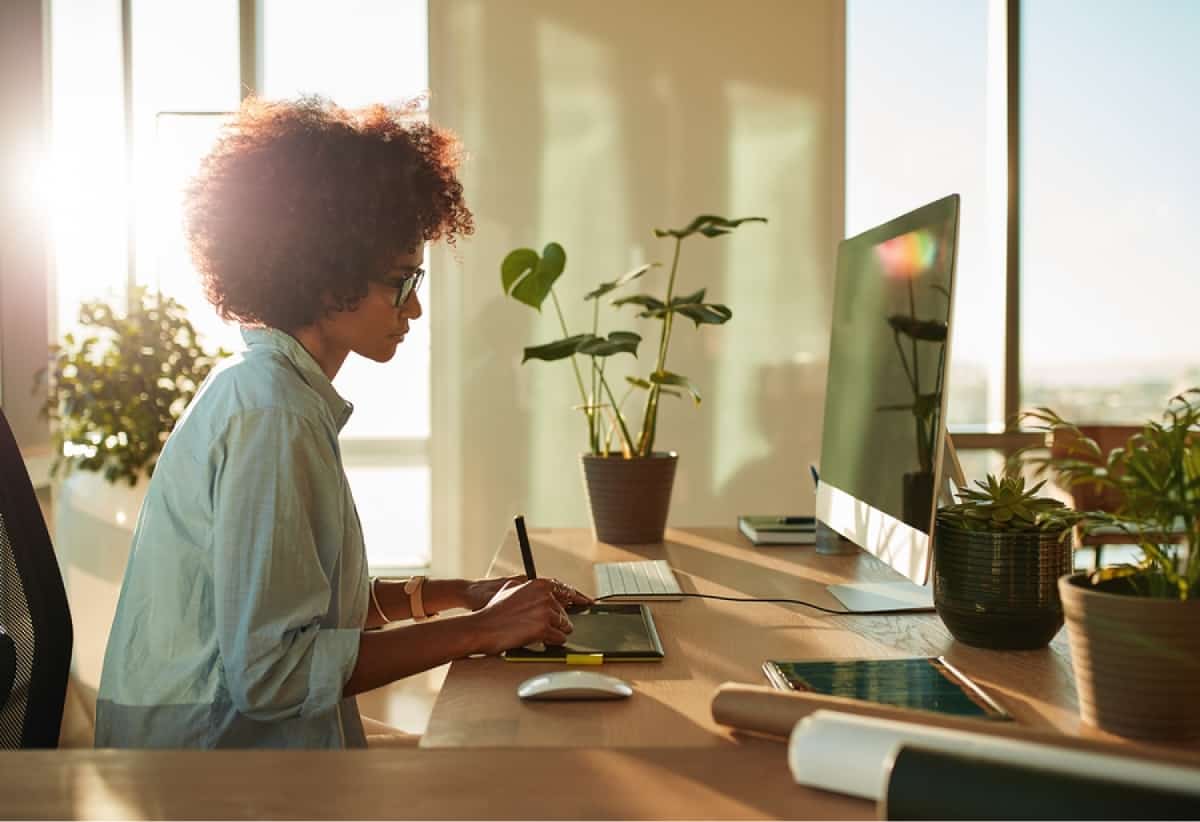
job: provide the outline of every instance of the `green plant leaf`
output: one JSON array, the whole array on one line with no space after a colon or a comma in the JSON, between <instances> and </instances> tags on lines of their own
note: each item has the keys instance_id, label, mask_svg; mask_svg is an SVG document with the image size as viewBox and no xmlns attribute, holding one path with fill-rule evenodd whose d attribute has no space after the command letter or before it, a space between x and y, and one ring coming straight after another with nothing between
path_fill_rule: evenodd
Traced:
<instances>
[{"instance_id":1,"label":"green plant leaf","mask_svg":"<svg viewBox=\"0 0 1200 822\"><path fill-rule=\"evenodd\" d=\"M695 405L700 405L702 400L701 396L697 388L684 376L664 371L655 371L648 376L651 383L661 386L675 386L685 389L691 396Z\"/></svg>"},{"instance_id":2,"label":"green plant leaf","mask_svg":"<svg viewBox=\"0 0 1200 822\"><path fill-rule=\"evenodd\" d=\"M527 248L521 248L511 251L503 260L501 266L502 285L504 293L508 295L517 281L524 275L532 273L536 269L539 257L535 250Z\"/></svg>"},{"instance_id":3,"label":"green plant leaf","mask_svg":"<svg viewBox=\"0 0 1200 822\"><path fill-rule=\"evenodd\" d=\"M507 255L501 266L502 282L507 293L515 299L540 311L541 305L549 295L555 282L565 269L566 255L561 245L552 242L546 245L540 257L529 249L519 249Z\"/></svg>"},{"instance_id":4,"label":"green plant leaf","mask_svg":"<svg viewBox=\"0 0 1200 822\"><path fill-rule=\"evenodd\" d=\"M654 384L650 382L633 376L625 376L627 382L636 387L648 391ZM675 390L667 387L660 387L660 393L666 394L675 397L682 397L681 392Z\"/></svg>"},{"instance_id":5,"label":"green plant leaf","mask_svg":"<svg viewBox=\"0 0 1200 822\"><path fill-rule=\"evenodd\" d=\"M700 215L695 218L685 227L681 229L653 229L656 237L663 237L670 236L682 239L696 233L700 233L710 238L729 233L743 223L748 222L767 222L766 218L758 217L741 218L733 220L714 215Z\"/></svg>"},{"instance_id":6,"label":"green plant leaf","mask_svg":"<svg viewBox=\"0 0 1200 822\"><path fill-rule=\"evenodd\" d=\"M642 276L652 268L662 266L657 262L642 265L623 275L615 281L603 283L595 290L585 295L584 300L588 300L595 299L616 289Z\"/></svg>"},{"instance_id":7,"label":"green plant leaf","mask_svg":"<svg viewBox=\"0 0 1200 822\"><path fill-rule=\"evenodd\" d=\"M210 355L202 348L182 306L167 296L136 286L120 301L123 313L100 301L83 302L78 313L83 323L100 332L64 336L63 345L52 347L48 373L50 393L42 412L53 421L54 471L76 467L100 472L107 480L133 483L152 472L157 456L175 423L218 358L230 355L223 348ZM61 458L67 445L74 454Z\"/></svg>"},{"instance_id":8,"label":"green plant leaf","mask_svg":"<svg viewBox=\"0 0 1200 822\"><path fill-rule=\"evenodd\" d=\"M686 304L673 308L675 312L692 319L697 327L704 324L722 325L732 317L732 311L726 306L718 304Z\"/></svg>"},{"instance_id":9,"label":"green plant leaf","mask_svg":"<svg viewBox=\"0 0 1200 822\"><path fill-rule=\"evenodd\" d=\"M612 305L618 307L629 304L642 306L648 310L644 312L638 316L648 316L648 312L658 310L666 306L662 301L650 295L641 294L623 298L612 301Z\"/></svg>"},{"instance_id":10,"label":"green plant leaf","mask_svg":"<svg viewBox=\"0 0 1200 822\"><path fill-rule=\"evenodd\" d=\"M620 353L630 353L636 357L638 345L642 339L640 335L632 332L614 331L609 334L608 338L598 337L583 341L577 348L577 352L583 355L605 357Z\"/></svg>"},{"instance_id":11,"label":"green plant leaf","mask_svg":"<svg viewBox=\"0 0 1200 822\"><path fill-rule=\"evenodd\" d=\"M732 311L725 305L704 303L705 289L701 289L690 295L673 298L668 306L656 300L657 306L647 306L647 310L640 313L639 317L661 318L671 313L677 313L692 319L697 327L702 324L725 324L732 316Z\"/></svg>"},{"instance_id":12,"label":"green plant leaf","mask_svg":"<svg viewBox=\"0 0 1200 822\"><path fill-rule=\"evenodd\" d=\"M550 343L524 348L523 363L532 359L544 361L553 361L563 359L571 356L577 352L580 346L598 339L595 335L589 333L570 336Z\"/></svg>"},{"instance_id":13,"label":"green plant leaf","mask_svg":"<svg viewBox=\"0 0 1200 822\"><path fill-rule=\"evenodd\" d=\"M946 323L935 320L921 320L904 315L892 315L888 317L888 324L896 331L909 337L919 340L937 342L942 342L946 340L948 327Z\"/></svg>"}]
</instances>

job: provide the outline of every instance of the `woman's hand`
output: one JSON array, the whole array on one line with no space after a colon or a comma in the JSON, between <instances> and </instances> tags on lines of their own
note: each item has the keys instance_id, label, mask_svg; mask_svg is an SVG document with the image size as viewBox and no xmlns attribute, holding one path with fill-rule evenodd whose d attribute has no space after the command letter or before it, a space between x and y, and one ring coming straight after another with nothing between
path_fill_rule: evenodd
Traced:
<instances>
[{"instance_id":1,"label":"woman's hand","mask_svg":"<svg viewBox=\"0 0 1200 822\"><path fill-rule=\"evenodd\" d=\"M501 583L495 593L476 614L481 630L479 652L495 655L505 650L536 642L557 645L564 643L568 634L573 630L565 609L571 605L591 603L591 598L552 578L527 581L521 576L490 581Z\"/></svg>"},{"instance_id":2,"label":"woman's hand","mask_svg":"<svg viewBox=\"0 0 1200 822\"><path fill-rule=\"evenodd\" d=\"M478 611L486 606L505 585L525 583L527 579L525 575L515 575L513 576L469 581L463 591L463 606L473 611ZM573 605L591 604L593 600L581 592L557 580L551 579L553 593L565 609Z\"/></svg>"}]
</instances>

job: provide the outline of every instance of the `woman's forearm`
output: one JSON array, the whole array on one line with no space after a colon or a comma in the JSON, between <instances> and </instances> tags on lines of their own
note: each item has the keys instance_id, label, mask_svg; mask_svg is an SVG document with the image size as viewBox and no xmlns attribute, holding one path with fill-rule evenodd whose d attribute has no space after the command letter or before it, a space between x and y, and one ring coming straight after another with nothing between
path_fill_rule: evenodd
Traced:
<instances>
[{"instance_id":1,"label":"woman's forearm","mask_svg":"<svg viewBox=\"0 0 1200 822\"><path fill-rule=\"evenodd\" d=\"M426 579L422 586L423 609L427 615L451 609L468 607L465 596L468 581L458 579ZM379 606L390 622L412 619L412 611L409 597L404 590L406 579L387 579L379 578L373 584ZM369 606L365 627L372 628L386 624L372 601Z\"/></svg>"},{"instance_id":2,"label":"woman's forearm","mask_svg":"<svg viewBox=\"0 0 1200 822\"><path fill-rule=\"evenodd\" d=\"M439 666L481 651L487 646L486 623L478 614L472 613L361 633L358 657L351 675L344 688L343 695L348 697Z\"/></svg>"}]
</instances>

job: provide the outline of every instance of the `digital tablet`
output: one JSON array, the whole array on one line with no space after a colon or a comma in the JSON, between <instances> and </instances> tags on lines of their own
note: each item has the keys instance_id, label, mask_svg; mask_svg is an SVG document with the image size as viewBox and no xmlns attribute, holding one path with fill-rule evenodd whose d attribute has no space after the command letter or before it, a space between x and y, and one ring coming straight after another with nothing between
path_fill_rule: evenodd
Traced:
<instances>
[{"instance_id":1,"label":"digital tablet","mask_svg":"<svg viewBox=\"0 0 1200 822\"><path fill-rule=\"evenodd\" d=\"M648 606L636 603L596 603L570 616L574 631L568 635L566 644L558 646L546 646L539 644L505 651L502 655L505 660L516 662L561 662L575 664L599 664L606 661L660 661L665 655Z\"/></svg>"},{"instance_id":2,"label":"digital tablet","mask_svg":"<svg viewBox=\"0 0 1200 822\"><path fill-rule=\"evenodd\" d=\"M952 715L1006 720L1012 717L979 687L942 657L929 658L864 660L788 661L767 660L763 665L764 672L772 684L779 689L812 692Z\"/></svg>"}]
</instances>

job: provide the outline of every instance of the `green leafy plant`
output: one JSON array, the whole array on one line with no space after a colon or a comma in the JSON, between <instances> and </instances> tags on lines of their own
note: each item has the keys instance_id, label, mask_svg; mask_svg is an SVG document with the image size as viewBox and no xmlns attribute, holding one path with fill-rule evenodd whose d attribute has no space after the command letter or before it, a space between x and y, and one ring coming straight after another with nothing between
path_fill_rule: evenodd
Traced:
<instances>
[{"instance_id":1,"label":"green leafy plant","mask_svg":"<svg viewBox=\"0 0 1200 822\"><path fill-rule=\"evenodd\" d=\"M990 473L985 481L976 481L978 490L969 487L958 490L959 502L938 510L938 520L965 530L1008 533L1057 533L1065 539L1071 528L1077 524L1089 522L1092 514L1074 511L1059 500L1037 495L1045 484L1044 480L1027 489L1024 476L1010 474L998 479Z\"/></svg>"},{"instance_id":2,"label":"green leafy plant","mask_svg":"<svg viewBox=\"0 0 1200 822\"><path fill-rule=\"evenodd\" d=\"M43 411L53 422L53 441L56 454L51 473L72 467L101 472L106 480L134 485L142 472L150 476L168 435L214 364L230 352L220 349L211 355L203 349L183 306L168 296L139 287L131 290L123 317L104 301L83 302L78 319L83 328L80 334L66 333L61 345L51 346L50 366L37 374L40 386L49 374L49 395Z\"/></svg>"},{"instance_id":3,"label":"green leafy plant","mask_svg":"<svg viewBox=\"0 0 1200 822\"><path fill-rule=\"evenodd\" d=\"M1020 420L1047 434L1048 441L1061 433L1068 444L1058 455L1045 446L1021 450L1012 459L1031 462L1039 472L1052 471L1065 487L1088 485L1098 488L1115 488L1122 500L1115 512L1094 514L1098 523L1114 526L1133 538L1145 554L1142 563L1101 570L1093 577L1095 583L1115 577L1126 577L1138 595L1181 599L1200 598L1200 388L1192 388L1169 399L1161 421L1149 421L1122 446L1104 453L1093 439L1049 408L1041 407L1021 415Z\"/></svg>"},{"instance_id":4,"label":"green leafy plant","mask_svg":"<svg viewBox=\"0 0 1200 822\"><path fill-rule=\"evenodd\" d=\"M726 305L705 302L706 288L679 296L675 295L682 243L686 238L698 235L712 239L726 235L745 222L767 222L763 217L733 219L701 214L682 229L654 229L656 238L674 238L674 251L664 297L638 294L611 300L613 307L634 306L640 309L637 316L661 321L658 350L653 369L644 377L627 376L624 394L618 401L605 373L608 358L625 352L636 356L642 337L633 331L612 331L603 336L599 329L599 299L640 278L661 264L649 262L610 282L603 282L583 298L592 302L592 331L573 335L569 330L553 285L566 267L566 253L560 243L548 243L540 255L532 249L522 247L507 254L501 265L501 282L506 295L539 311L548 296L555 309L563 338L524 349L523 363L532 360L551 361L570 358L587 424L590 453L609 455L614 434L619 436L620 452L625 458L648 457L654 451L660 395L682 396L685 391L697 406L701 401L700 391L686 376L667 370L666 360L676 315L692 320L697 328L701 325L724 325L733 313ZM641 429L635 436L622 406L631 393L639 390L646 392ZM589 358L590 367L586 384L576 356Z\"/></svg>"}]
</instances>

